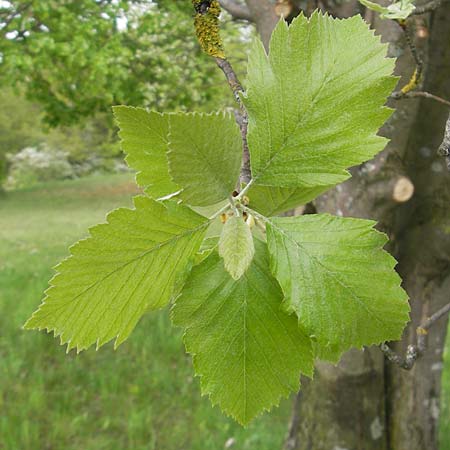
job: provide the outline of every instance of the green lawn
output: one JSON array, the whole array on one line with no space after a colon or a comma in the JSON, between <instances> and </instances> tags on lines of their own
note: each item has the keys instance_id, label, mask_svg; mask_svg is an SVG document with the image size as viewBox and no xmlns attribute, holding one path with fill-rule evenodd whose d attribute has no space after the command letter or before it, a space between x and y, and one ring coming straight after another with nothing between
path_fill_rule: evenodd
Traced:
<instances>
[{"instance_id":1,"label":"green lawn","mask_svg":"<svg viewBox=\"0 0 450 450\"><path fill-rule=\"evenodd\" d=\"M22 331L21 326L38 304L52 272L51 267L67 254L67 246L85 235L88 227L104 219L106 212L118 206L129 206L131 195L136 192L130 175L100 176L76 181L53 183L33 190L11 193L0 199L0 450L221 450L228 439L234 438L233 450L280 450L289 416L290 402L285 400L279 409L258 419L247 429L243 429L222 415L217 408L211 409L208 399L200 397L198 379L193 379L190 359L184 354L179 331L170 327L167 312L151 314L143 318L129 340L115 352L110 344L97 352L90 350L77 356L72 352L69 356L53 337L44 333ZM441 420L441 450L450 450L450 352L447 352Z\"/></svg>"},{"instance_id":2,"label":"green lawn","mask_svg":"<svg viewBox=\"0 0 450 450\"><path fill-rule=\"evenodd\" d=\"M85 235L88 227L104 220L106 212L116 207L130 205L131 194L135 192L130 175L115 176L101 176L75 181L54 183L31 190L11 193L0 199L0 450L7 450L208 450L223 449L226 441L232 437L235 441L232 449L272 450L281 448L289 414L290 402L286 400L279 409L258 419L247 429L243 429L222 415L217 408L212 409L208 399L200 397L198 380L193 378L190 358L185 355L179 331L170 327L167 311L151 314L143 318L129 340L115 352L109 344L97 352L90 350L77 356L72 352L69 356L53 337L42 332L23 331L20 326L38 305L52 273L51 267L67 254L67 246Z\"/></svg>"}]
</instances>

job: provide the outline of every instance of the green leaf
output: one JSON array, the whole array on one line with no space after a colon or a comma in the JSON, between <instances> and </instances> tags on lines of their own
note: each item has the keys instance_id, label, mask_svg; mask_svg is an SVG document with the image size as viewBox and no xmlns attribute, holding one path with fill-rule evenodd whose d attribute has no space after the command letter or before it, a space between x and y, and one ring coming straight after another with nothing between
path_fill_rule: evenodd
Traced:
<instances>
[{"instance_id":1,"label":"green leaf","mask_svg":"<svg viewBox=\"0 0 450 450\"><path fill-rule=\"evenodd\" d=\"M298 390L301 371L311 377L313 370L313 357L310 339L301 331L295 318L283 312L280 307L283 297L280 287L270 272L266 245L256 240L256 254L249 269L239 281L233 280L224 268L222 259L215 252L198 266L194 267L173 309L173 324L185 328L184 341L188 352L192 354L196 373L201 377L202 394L209 394L212 404L219 404L222 410L245 426L258 414L278 404L280 398Z\"/></svg>"},{"instance_id":2,"label":"green leaf","mask_svg":"<svg viewBox=\"0 0 450 450\"><path fill-rule=\"evenodd\" d=\"M361 4L374 11L379 12L382 19L401 19L403 20L410 16L416 8L412 0L402 0L398 2L393 3L385 7L374 2L367 0L359 0Z\"/></svg>"},{"instance_id":3,"label":"green leaf","mask_svg":"<svg viewBox=\"0 0 450 450\"><path fill-rule=\"evenodd\" d=\"M75 244L71 249L72 256L57 266L58 273L51 281L42 304L24 326L29 329L46 329L60 336L62 344L68 343L68 351L76 346L79 352L97 342L97 348L114 338L116 347L128 337L143 314L148 310L164 307L170 300L179 278L186 273L186 268L201 244L208 221L183 205L172 202L165 204L141 196L135 198L135 209L118 209L107 215L108 223L90 228L90 237Z\"/></svg>"},{"instance_id":4,"label":"green leaf","mask_svg":"<svg viewBox=\"0 0 450 450\"><path fill-rule=\"evenodd\" d=\"M194 264L197 265L201 263L203 261L216 249L218 245L219 237L217 236L214 236L210 237L206 237L202 243L194 259Z\"/></svg>"},{"instance_id":5,"label":"green leaf","mask_svg":"<svg viewBox=\"0 0 450 450\"><path fill-rule=\"evenodd\" d=\"M306 187L298 188L288 188L269 186L262 186L253 184L246 195L249 199L249 207L254 210L266 216L270 216L277 215L305 204L309 202L333 186L319 186L310 188Z\"/></svg>"},{"instance_id":6,"label":"green leaf","mask_svg":"<svg viewBox=\"0 0 450 450\"><path fill-rule=\"evenodd\" d=\"M136 178L137 184L144 188L145 193L156 199L168 196L176 192L180 189L170 178L166 153L168 145L169 121L169 115L155 112L150 112L144 109L122 106L115 106L113 110L118 125L120 129L119 135L122 140L121 144L126 157L127 164L133 169L137 171Z\"/></svg>"},{"instance_id":7,"label":"green leaf","mask_svg":"<svg viewBox=\"0 0 450 450\"><path fill-rule=\"evenodd\" d=\"M343 181L350 176L346 168L368 160L385 147L386 139L375 135L377 131L392 112L382 106L396 84L396 79L391 76L395 61L386 57L387 48L358 15L342 21L315 12L309 20L303 16L296 18L289 27L284 21L280 21L273 33L268 58L261 43L256 41L249 55L247 97L243 98L249 114L248 143L250 149L253 179L261 185L314 188L318 186L329 186Z\"/></svg>"},{"instance_id":8,"label":"green leaf","mask_svg":"<svg viewBox=\"0 0 450 450\"><path fill-rule=\"evenodd\" d=\"M239 280L248 268L254 256L255 251L252 234L250 228L242 217L231 216L225 223L220 237L218 249L220 255L223 259L225 268L235 280Z\"/></svg>"},{"instance_id":9,"label":"green leaf","mask_svg":"<svg viewBox=\"0 0 450 450\"><path fill-rule=\"evenodd\" d=\"M219 202L224 199L228 198L235 188L238 180L242 156L242 143L238 126L231 115L222 113L212 114L194 114L173 114L170 119L170 125L169 150L168 155L170 172L174 180L182 189L180 197L188 203L197 206L208 206Z\"/></svg>"},{"instance_id":10,"label":"green leaf","mask_svg":"<svg viewBox=\"0 0 450 450\"><path fill-rule=\"evenodd\" d=\"M352 347L359 347L399 339L408 320L409 307L406 294L400 286L400 278L394 269L396 260L381 248L388 241L385 235L373 229L375 222L366 220L336 217L325 214L269 219L267 226L267 237L271 260L271 267L282 288L286 298L286 307L297 314L300 323L311 336L316 336L320 357L337 361L341 353Z\"/></svg>"}]
</instances>

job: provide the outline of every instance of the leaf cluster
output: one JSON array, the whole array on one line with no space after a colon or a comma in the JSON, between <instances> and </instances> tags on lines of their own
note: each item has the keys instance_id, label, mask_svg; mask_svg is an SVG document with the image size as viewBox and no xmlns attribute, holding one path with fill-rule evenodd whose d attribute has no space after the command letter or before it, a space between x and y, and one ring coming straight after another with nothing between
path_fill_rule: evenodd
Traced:
<instances>
[{"instance_id":1,"label":"leaf cluster","mask_svg":"<svg viewBox=\"0 0 450 450\"><path fill-rule=\"evenodd\" d=\"M311 199L350 176L347 168L365 161L383 149L387 140L375 134L391 112L383 104L397 81L391 76L394 62L386 57L386 48L359 17L339 21L317 13L309 19L300 16L289 26L282 20L273 33L268 56L259 40L254 43L249 61L246 91L242 98L249 117L248 142L251 159L252 180L245 186L238 185L243 150L239 130L231 114L165 114L121 106L114 109L127 162L137 173L136 180L146 194L135 199L135 209L119 209L108 215L108 222L90 229L91 237L71 247L72 256L61 263L39 310L28 321L25 327L52 330L69 349L82 350L115 339L115 346L123 343L144 313L172 304L172 323L185 329L184 340L202 384L202 392L243 425L299 387L300 374L312 377L315 358L336 362L344 351L399 338L408 319L409 303L394 269L395 260L382 249L388 238L376 230L372 221L319 214L295 217L274 217L279 213Z\"/></svg>"}]
</instances>

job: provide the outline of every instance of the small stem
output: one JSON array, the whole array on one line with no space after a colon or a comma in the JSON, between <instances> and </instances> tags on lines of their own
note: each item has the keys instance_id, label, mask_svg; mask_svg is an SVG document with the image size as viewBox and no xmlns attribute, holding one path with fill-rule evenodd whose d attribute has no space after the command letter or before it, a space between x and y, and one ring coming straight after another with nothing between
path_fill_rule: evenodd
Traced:
<instances>
[{"instance_id":1,"label":"small stem","mask_svg":"<svg viewBox=\"0 0 450 450\"><path fill-rule=\"evenodd\" d=\"M230 204L226 204L226 205L212 215L209 219L211 221L215 219L223 213L227 212L230 208L231 206Z\"/></svg>"},{"instance_id":2,"label":"small stem","mask_svg":"<svg viewBox=\"0 0 450 450\"><path fill-rule=\"evenodd\" d=\"M421 97L434 100L443 104L447 106L450 106L450 101L425 91L413 91L405 93L404 93L400 91L396 91L391 94L391 98L397 100L405 98L414 98Z\"/></svg>"},{"instance_id":3,"label":"small stem","mask_svg":"<svg viewBox=\"0 0 450 450\"><path fill-rule=\"evenodd\" d=\"M236 101L241 109L235 114L236 120L239 126L241 134L243 146L243 158L240 176L240 182L247 184L251 179L250 156L247 140L248 122L248 118L247 113L239 95L244 92L244 90L238 78L236 73L228 60L223 58L217 58L216 56L215 61L217 65L223 72L232 91Z\"/></svg>"},{"instance_id":4,"label":"small stem","mask_svg":"<svg viewBox=\"0 0 450 450\"><path fill-rule=\"evenodd\" d=\"M241 106L240 92L245 92L233 68L230 63L227 59L215 57L217 58L214 58L217 65L223 72L232 91L234 96L237 103Z\"/></svg>"},{"instance_id":5,"label":"small stem","mask_svg":"<svg viewBox=\"0 0 450 450\"><path fill-rule=\"evenodd\" d=\"M241 191L235 199L236 200L241 200L246 193L247 193L254 182L254 179L250 179L248 183Z\"/></svg>"},{"instance_id":6,"label":"small stem","mask_svg":"<svg viewBox=\"0 0 450 450\"><path fill-rule=\"evenodd\" d=\"M450 313L450 302L441 308L431 316L424 320L416 329L416 344L407 346L405 357L401 356L394 351L385 343L380 345L381 350L389 361L394 363L405 370L411 370L417 360L426 350L426 337L430 328L442 317Z\"/></svg>"},{"instance_id":7,"label":"small stem","mask_svg":"<svg viewBox=\"0 0 450 450\"><path fill-rule=\"evenodd\" d=\"M269 219L263 215L252 209L246 206L242 205L242 209L248 213L252 215L263 222L264 223L270 222L269 221Z\"/></svg>"},{"instance_id":8,"label":"small stem","mask_svg":"<svg viewBox=\"0 0 450 450\"><path fill-rule=\"evenodd\" d=\"M232 209L236 216L237 217L241 216L240 215L238 208L237 209L235 201L232 195L229 196L229 201Z\"/></svg>"},{"instance_id":9,"label":"small stem","mask_svg":"<svg viewBox=\"0 0 450 450\"><path fill-rule=\"evenodd\" d=\"M405 94L414 89L418 86L421 80L423 71L423 62L421 58L418 53L414 40L414 29L410 21L404 22L397 21L397 22L404 32L406 41L416 64L416 68L410 80L401 90L402 93Z\"/></svg>"}]
</instances>

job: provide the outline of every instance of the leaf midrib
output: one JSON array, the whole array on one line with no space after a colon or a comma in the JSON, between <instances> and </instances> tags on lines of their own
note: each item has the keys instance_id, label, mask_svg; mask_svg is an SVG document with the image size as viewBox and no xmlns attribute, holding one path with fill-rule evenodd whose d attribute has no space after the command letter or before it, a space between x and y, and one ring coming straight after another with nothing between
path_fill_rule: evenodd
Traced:
<instances>
[{"instance_id":1,"label":"leaf midrib","mask_svg":"<svg viewBox=\"0 0 450 450\"><path fill-rule=\"evenodd\" d=\"M344 288L349 291L352 297L365 309L367 313L377 321L382 324L384 323L378 318L376 314L371 311L362 299L361 299L354 293L353 289L348 286L332 271L327 267L316 257L310 254L304 246L288 234L284 232L284 230L275 225L274 222L269 220L269 223L281 234L292 242L299 249L303 250L310 259L314 261L320 266L324 269L329 276L334 279Z\"/></svg>"},{"instance_id":2,"label":"leaf midrib","mask_svg":"<svg viewBox=\"0 0 450 450\"><path fill-rule=\"evenodd\" d=\"M145 257L154 251L158 250L171 243L183 238L183 237L201 230L202 228L206 228L210 223L210 219L208 221L195 228L191 229L164 241L140 254L121 265L101 278L90 285L84 290L69 300L70 302L78 300L82 296L87 292L98 285L104 282L108 278L119 271L138 260ZM51 298L51 292L49 292L46 298ZM74 258L73 254L70 258Z\"/></svg>"}]
</instances>

